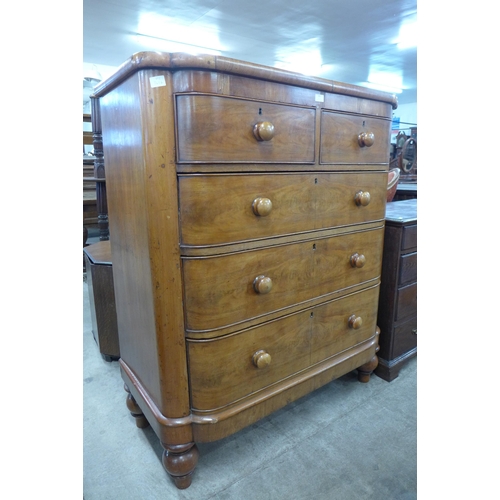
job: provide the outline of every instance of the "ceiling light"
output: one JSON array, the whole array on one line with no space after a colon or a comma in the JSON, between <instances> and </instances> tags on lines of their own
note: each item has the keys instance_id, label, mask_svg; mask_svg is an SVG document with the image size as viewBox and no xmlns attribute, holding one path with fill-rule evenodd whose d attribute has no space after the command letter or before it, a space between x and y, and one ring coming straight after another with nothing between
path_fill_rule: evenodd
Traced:
<instances>
[{"instance_id":1,"label":"ceiling light","mask_svg":"<svg viewBox=\"0 0 500 500\"><path fill-rule=\"evenodd\" d=\"M176 18L150 13L142 13L138 23L137 31L134 33L136 42L150 49L154 49L162 51L169 52L205 53L219 55L225 50L219 39L218 27L210 25L187 24Z\"/></svg>"},{"instance_id":2,"label":"ceiling light","mask_svg":"<svg viewBox=\"0 0 500 500\"><path fill-rule=\"evenodd\" d=\"M165 52L183 52L191 54L197 54L202 53L214 55L222 55L220 50L204 46L156 37L139 33L135 33L135 39L137 43L142 45L149 49L153 49Z\"/></svg>"},{"instance_id":3,"label":"ceiling light","mask_svg":"<svg viewBox=\"0 0 500 500\"><path fill-rule=\"evenodd\" d=\"M321 71L321 61L316 60L308 55L310 54L295 54L294 56L285 61L276 61L274 65L277 68L283 69L294 72L306 75L313 76L318 75Z\"/></svg>"},{"instance_id":4,"label":"ceiling light","mask_svg":"<svg viewBox=\"0 0 500 500\"><path fill-rule=\"evenodd\" d=\"M322 68L322 59L319 49L298 52L293 48L286 48L280 50L276 57L274 65L277 68L283 69L311 76L316 76L329 68Z\"/></svg>"},{"instance_id":5,"label":"ceiling light","mask_svg":"<svg viewBox=\"0 0 500 500\"><path fill-rule=\"evenodd\" d=\"M403 89L403 80L401 71L398 71L391 67L379 64L373 64L370 68L369 75L367 81L359 84L361 85L370 88L392 93L402 93Z\"/></svg>"},{"instance_id":6,"label":"ceiling light","mask_svg":"<svg viewBox=\"0 0 500 500\"><path fill-rule=\"evenodd\" d=\"M399 94L403 92L403 89L382 84L378 83L368 82L361 82L359 85L373 89L391 93L397 93Z\"/></svg>"},{"instance_id":7,"label":"ceiling light","mask_svg":"<svg viewBox=\"0 0 500 500\"><path fill-rule=\"evenodd\" d=\"M400 28L399 36L396 41L397 47L402 50L405 49L415 47L417 46L417 21L412 21L414 22L403 24Z\"/></svg>"}]
</instances>

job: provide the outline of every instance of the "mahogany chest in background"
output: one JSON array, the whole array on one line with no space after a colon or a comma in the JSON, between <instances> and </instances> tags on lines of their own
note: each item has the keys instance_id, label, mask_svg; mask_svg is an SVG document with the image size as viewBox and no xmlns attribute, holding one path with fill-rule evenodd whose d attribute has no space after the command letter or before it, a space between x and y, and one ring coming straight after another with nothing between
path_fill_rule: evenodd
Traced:
<instances>
[{"instance_id":1,"label":"mahogany chest in background","mask_svg":"<svg viewBox=\"0 0 500 500\"><path fill-rule=\"evenodd\" d=\"M417 199L412 199L388 203L386 209L386 224L384 238L384 247L380 295L377 322L381 330L380 339L379 364L375 371L377 375L386 380L391 381L398 376L401 368L405 361L417 354Z\"/></svg>"}]
</instances>

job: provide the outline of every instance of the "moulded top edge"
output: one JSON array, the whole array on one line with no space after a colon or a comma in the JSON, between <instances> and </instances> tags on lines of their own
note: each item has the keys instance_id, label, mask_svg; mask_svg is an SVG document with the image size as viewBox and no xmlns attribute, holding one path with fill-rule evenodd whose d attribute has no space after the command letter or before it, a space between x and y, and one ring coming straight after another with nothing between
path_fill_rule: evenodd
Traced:
<instances>
[{"instance_id":1,"label":"moulded top edge","mask_svg":"<svg viewBox=\"0 0 500 500\"><path fill-rule=\"evenodd\" d=\"M303 87L321 91L334 93L375 100L390 103L395 110L398 104L396 95L359 86L301 74L226 57L205 54L195 55L183 53L146 52L137 52L121 65L114 74L97 85L94 90L93 97L101 97L116 87L134 73L143 69L159 68L171 70L186 69L208 70L261 79L274 82Z\"/></svg>"}]
</instances>

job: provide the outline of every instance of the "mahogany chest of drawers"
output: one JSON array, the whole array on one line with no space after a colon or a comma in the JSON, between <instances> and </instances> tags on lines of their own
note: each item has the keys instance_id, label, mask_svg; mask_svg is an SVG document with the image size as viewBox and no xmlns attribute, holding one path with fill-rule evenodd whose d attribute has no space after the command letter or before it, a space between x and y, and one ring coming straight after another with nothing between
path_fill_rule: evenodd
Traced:
<instances>
[{"instance_id":1,"label":"mahogany chest of drawers","mask_svg":"<svg viewBox=\"0 0 500 500\"><path fill-rule=\"evenodd\" d=\"M391 381L397 377L404 362L417 354L417 198L387 203L381 288L377 322L381 330L380 341L379 364L374 373L386 380Z\"/></svg>"},{"instance_id":2,"label":"mahogany chest of drawers","mask_svg":"<svg viewBox=\"0 0 500 500\"><path fill-rule=\"evenodd\" d=\"M163 464L179 488L188 488L199 455L195 442L214 441L235 432L326 383L355 369L365 383L377 364L378 332L376 322L381 270L391 117L397 102L391 95L337 82L310 77L222 57L179 54L139 53L122 65L118 72L95 88L101 118L122 374L128 393L127 404L139 427L150 424L164 447Z\"/></svg>"}]
</instances>

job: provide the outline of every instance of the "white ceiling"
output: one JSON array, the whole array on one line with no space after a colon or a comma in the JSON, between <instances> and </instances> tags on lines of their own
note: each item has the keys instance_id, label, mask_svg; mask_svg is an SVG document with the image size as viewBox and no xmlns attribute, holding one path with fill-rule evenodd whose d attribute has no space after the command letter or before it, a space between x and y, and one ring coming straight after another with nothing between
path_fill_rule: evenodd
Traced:
<instances>
[{"instance_id":1,"label":"white ceiling","mask_svg":"<svg viewBox=\"0 0 500 500\"><path fill-rule=\"evenodd\" d=\"M147 50L199 52L210 52L214 50L225 56L265 65L279 67L337 81L367 86L371 83L390 85L386 90L396 93L400 104L417 103L417 47L397 48L402 29L415 32L417 14L417 0L262 0L83 0L83 63L118 67L135 52ZM403 90L398 94L396 87Z\"/></svg>"}]
</instances>

